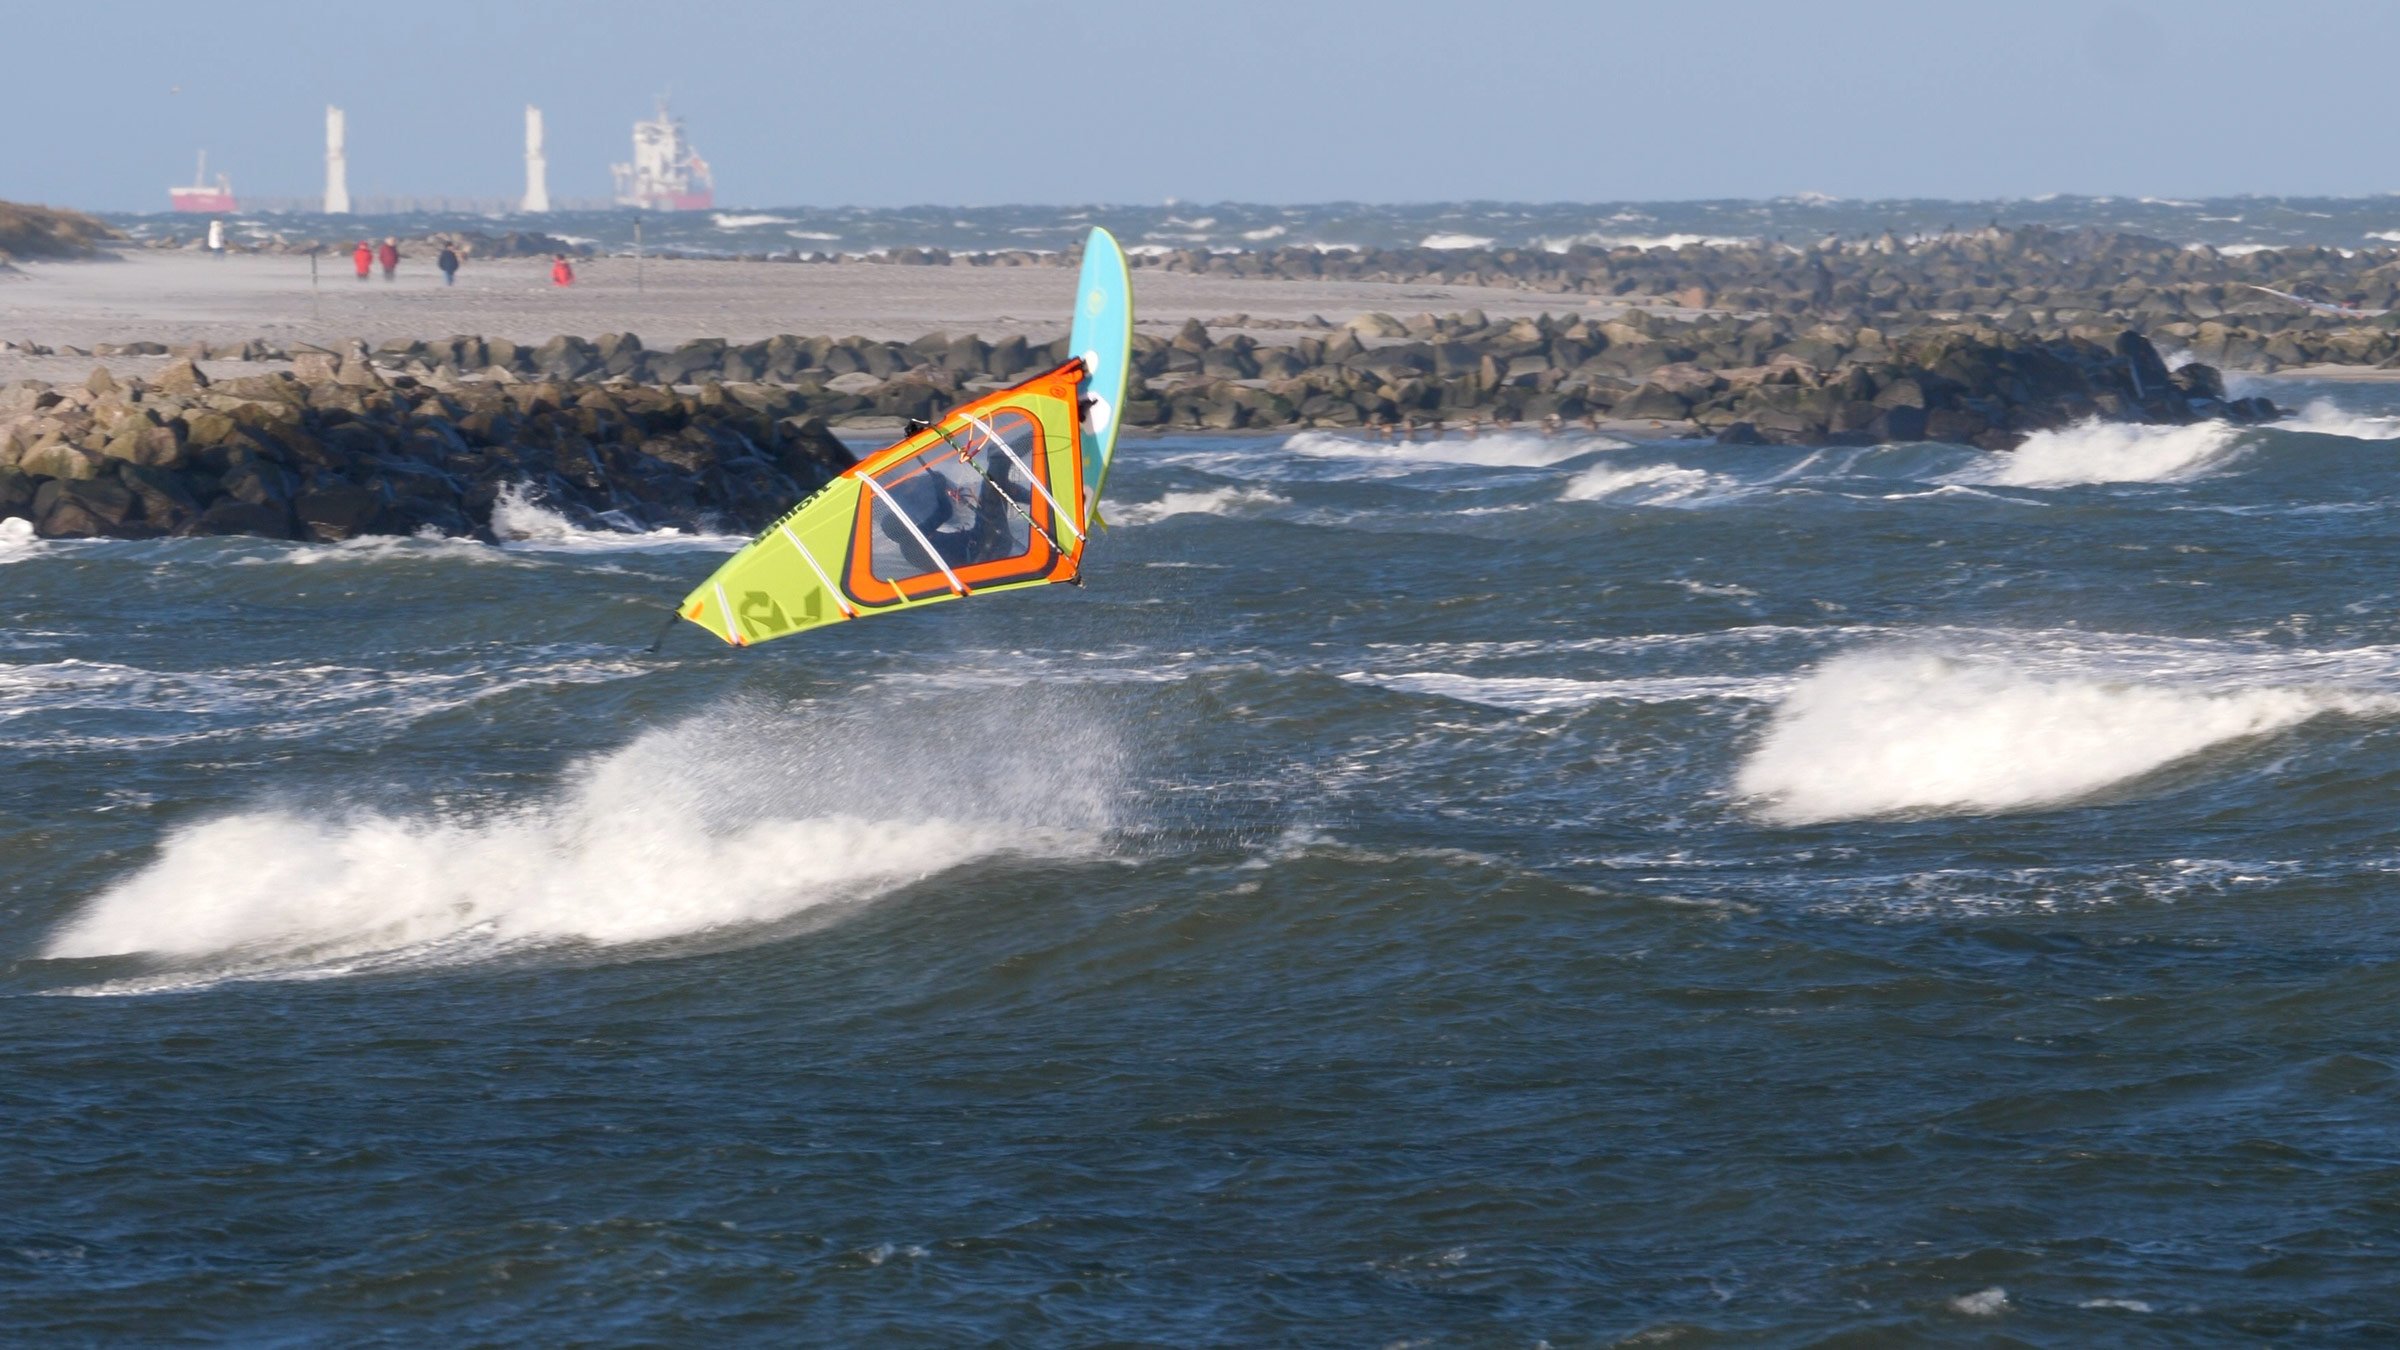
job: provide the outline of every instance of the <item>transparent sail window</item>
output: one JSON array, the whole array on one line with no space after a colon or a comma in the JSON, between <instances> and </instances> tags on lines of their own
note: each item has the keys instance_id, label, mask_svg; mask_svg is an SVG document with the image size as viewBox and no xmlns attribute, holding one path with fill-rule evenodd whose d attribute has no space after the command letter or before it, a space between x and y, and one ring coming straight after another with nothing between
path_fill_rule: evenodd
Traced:
<instances>
[{"instance_id":1,"label":"transparent sail window","mask_svg":"<svg viewBox=\"0 0 2400 1350\"><path fill-rule=\"evenodd\" d=\"M1036 541L1029 519L1039 514L1036 494L1026 479L1025 467L1041 473L1039 425L1022 412L1003 408L981 419L981 428L970 422L952 429L948 440L892 465L875 476L885 495L866 494L872 541L870 573L882 581L898 583L940 573L945 564L952 572L1025 557ZM1003 453L995 437L1014 454Z\"/></svg>"}]
</instances>

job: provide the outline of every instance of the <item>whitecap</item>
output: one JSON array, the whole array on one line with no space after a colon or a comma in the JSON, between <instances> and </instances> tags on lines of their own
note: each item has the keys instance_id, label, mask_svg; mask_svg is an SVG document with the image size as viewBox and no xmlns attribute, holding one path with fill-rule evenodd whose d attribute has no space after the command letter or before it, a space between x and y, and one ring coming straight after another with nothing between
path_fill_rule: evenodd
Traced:
<instances>
[{"instance_id":1,"label":"whitecap","mask_svg":"<svg viewBox=\"0 0 2400 1350\"><path fill-rule=\"evenodd\" d=\"M1899 814L1979 814L2028 810L2073 802L2226 743L2277 733L2326 714L2379 715L2400 710L2400 699L2316 686L2210 688L2041 673L2007 659L1965 659L1936 650L1889 648L1839 656L1817 668L1783 699L1766 731L1736 772L1735 787L1769 822L1798 824Z\"/></svg>"},{"instance_id":2,"label":"whitecap","mask_svg":"<svg viewBox=\"0 0 2400 1350\"><path fill-rule=\"evenodd\" d=\"M829 904L864 900L984 857L1093 855L1120 794L1111 768L1118 760L1105 728L1040 705L976 708L937 719L843 718L724 705L679 725L648 732L575 768L551 796L489 817L335 810L304 804L240 811L172 832L154 861L95 896L48 938L43 955L53 959L145 954L182 972L172 983L345 975L406 958L440 966L538 947L612 948L762 928ZM161 986L147 977L86 992L132 992Z\"/></svg>"},{"instance_id":3,"label":"whitecap","mask_svg":"<svg viewBox=\"0 0 2400 1350\"><path fill-rule=\"evenodd\" d=\"M2063 429L2036 432L2014 451L1993 453L1952 477L1955 481L2018 487L2056 487L2105 483L2188 481L2224 467L2241 453L2237 441L2241 429L2221 422L2166 426L2089 421Z\"/></svg>"},{"instance_id":4,"label":"whitecap","mask_svg":"<svg viewBox=\"0 0 2400 1350\"><path fill-rule=\"evenodd\" d=\"M2011 1304L2004 1288L1996 1286L1953 1297L1947 1305L1954 1311L1967 1316L1984 1317L1997 1316L2010 1310Z\"/></svg>"},{"instance_id":5,"label":"whitecap","mask_svg":"<svg viewBox=\"0 0 2400 1350\"><path fill-rule=\"evenodd\" d=\"M1670 464L1627 466L1600 463L1583 471L1570 480L1560 494L1563 501L1604 501L1625 504L1654 505L1686 501L1706 494L1725 491L1735 486L1735 480L1702 470Z\"/></svg>"}]
</instances>

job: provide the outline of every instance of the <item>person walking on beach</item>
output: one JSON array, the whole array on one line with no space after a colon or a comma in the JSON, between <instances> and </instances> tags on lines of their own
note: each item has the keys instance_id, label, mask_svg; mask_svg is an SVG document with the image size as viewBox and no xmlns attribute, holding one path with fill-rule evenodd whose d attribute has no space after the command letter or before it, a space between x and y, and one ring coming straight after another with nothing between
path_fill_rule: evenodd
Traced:
<instances>
[{"instance_id":1,"label":"person walking on beach","mask_svg":"<svg viewBox=\"0 0 2400 1350\"><path fill-rule=\"evenodd\" d=\"M455 285L455 278L461 264L460 256L453 247L445 244L437 257L437 266L444 276L446 286Z\"/></svg>"},{"instance_id":2,"label":"person walking on beach","mask_svg":"<svg viewBox=\"0 0 2400 1350\"><path fill-rule=\"evenodd\" d=\"M374 259L374 252L369 242L361 239L354 250L353 258L357 280L364 282L369 279Z\"/></svg>"},{"instance_id":3,"label":"person walking on beach","mask_svg":"<svg viewBox=\"0 0 2400 1350\"><path fill-rule=\"evenodd\" d=\"M225 253L225 246L222 220L211 219L207 234L207 247L213 257L221 260Z\"/></svg>"},{"instance_id":4,"label":"person walking on beach","mask_svg":"<svg viewBox=\"0 0 2400 1350\"><path fill-rule=\"evenodd\" d=\"M572 266L564 253L554 255L554 263L551 273L551 278L555 286L566 287L574 284L575 276Z\"/></svg>"},{"instance_id":5,"label":"person walking on beach","mask_svg":"<svg viewBox=\"0 0 2400 1350\"><path fill-rule=\"evenodd\" d=\"M387 237L378 251L377 257L382 269L384 278L388 283L394 279L394 273L401 256L396 244L396 237Z\"/></svg>"}]
</instances>

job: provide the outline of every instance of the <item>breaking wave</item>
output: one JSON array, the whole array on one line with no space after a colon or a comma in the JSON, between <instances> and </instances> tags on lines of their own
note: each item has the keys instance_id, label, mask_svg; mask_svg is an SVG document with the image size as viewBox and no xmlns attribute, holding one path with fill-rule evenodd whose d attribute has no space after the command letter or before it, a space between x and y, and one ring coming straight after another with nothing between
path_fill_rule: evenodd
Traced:
<instances>
[{"instance_id":1,"label":"breaking wave","mask_svg":"<svg viewBox=\"0 0 2400 1350\"><path fill-rule=\"evenodd\" d=\"M1496 242L1492 237L1457 233L1434 233L1424 236L1419 242L1419 247L1427 249L1454 250L1488 249Z\"/></svg>"},{"instance_id":2,"label":"breaking wave","mask_svg":"<svg viewBox=\"0 0 2400 1350\"><path fill-rule=\"evenodd\" d=\"M736 230L769 225L790 225L798 223L791 218L769 214L746 214L714 213L712 217L713 224L720 230Z\"/></svg>"},{"instance_id":3,"label":"breaking wave","mask_svg":"<svg viewBox=\"0 0 2400 1350\"><path fill-rule=\"evenodd\" d=\"M1765 734L1740 766L1733 786L1770 822L1788 825L1892 815L1988 814L2054 806L2082 799L2222 744L2283 731L2324 714L2387 715L2400 710L2400 701L2388 696L2300 686L2207 689L2033 673L2006 660L1969 660L1937 652L1886 649L1837 657L1817 668L1780 703Z\"/></svg>"},{"instance_id":4,"label":"breaking wave","mask_svg":"<svg viewBox=\"0 0 2400 1350\"><path fill-rule=\"evenodd\" d=\"M1993 454L1958 476L1962 480L2001 486L2054 487L2106 483L2189 481L2226 465L2239 454L2239 427L2219 422L2174 426L2087 422L2063 429L2036 432L2014 451Z\"/></svg>"},{"instance_id":5,"label":"breaking wave","mask_svg":"<svg viewBox=\"0 0 2400 1350\"><path fill-rule=\"evenodd\" d=\"M1601 464L1584 470L1569 481L1560 494L1563 501L1610 501L1633 504L1660 504L1681 501L1734 486L1734 480L1713 473L1671 464L1628 466Z\"/></svg>"},{"instance_id":6,"label":"breaking wave","mask_svg":"<svg viewBox=\"0 0 2400 1350\"><path fill-rule=\"evenodd\" d=\"M1158 501L1126 504L1105 513L1113 524L1143 525L1182 515L1230 516L1289 505L1287 498L1263 489L1243 487L1221 487L1200 491L1165 493Z\"/></svg>"},{"instance_id":7,"label":"breaking wave","mask_svg":"<svg viewBox=\"0 0 2400 1350\"><path fill-rule=\"evenodd\" d=\"M527 486L512 483L504 487L494 503L489 530L504 549L532 552L609 552L663 549L735 550L749 541L741 536L695 533L669 528L645 530L629 519L615 528L589 529L576 525L563 514L536 501Z\"/></svg>"},{"instance_id":8,"label":"breaking wave","mask_svg":"<svg viewBox=\"0 0 2400 1350\"><path fill-rule=\"evenodd\" d=\"M141 955L163 964L166 972L81 992L135 992L240 979L322 977L417 964L452 964L535 947L603 948L766 929L825 905L865 900L981 858L1092 855L1111 822L1118 756L1107 733L1048 704L988 701L913 719L726 705L576 766L551 798L485 818L278 806L230 815L171 833L156 861L101 893L46 943L47 958Z\"/></svg>"},{"instance_id":9,"label":"breaking wave","mask_svg":"<svg viewBox=\"0 0 2400 1350\"><path fill-rule=\"evenodd\" d=\"M2363 440L2400 440L2400 417L2352 413L2340 408L2329 400L2320 399L2310 402L2294 417L2272 424L2279 430L2331 435Z\"/></svg>"}]
</instances>

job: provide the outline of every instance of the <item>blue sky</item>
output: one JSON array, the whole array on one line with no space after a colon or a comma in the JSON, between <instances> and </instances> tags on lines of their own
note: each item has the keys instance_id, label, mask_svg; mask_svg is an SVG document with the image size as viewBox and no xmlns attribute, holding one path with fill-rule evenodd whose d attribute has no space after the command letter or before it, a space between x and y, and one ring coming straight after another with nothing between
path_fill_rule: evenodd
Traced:
<instances>
[{"instance_id":1,"label":"blue sky","mask_svg":"<svg viewBox=\"0 0 2400 1350\"><path fill-rule=\"evenodd\" d=\"M1185 0L1175 4L750 0L413 0L392 4L0 0L8 76L0 81L0 197L111 209L160 209L203 145L246 196L313 196L321 186L321 107L330 100L349 110L352 193L508 197L521 186L521 105L545 106L554 195L603 197L634 120L669 86L727 205L1201 201L1652 200L1819 191L1845 196L2370 194L2400 189L2384 70L2400 36L2400 4L2381 0L2086 0L1653 3Z\"/></svg>"}]
</instances>

